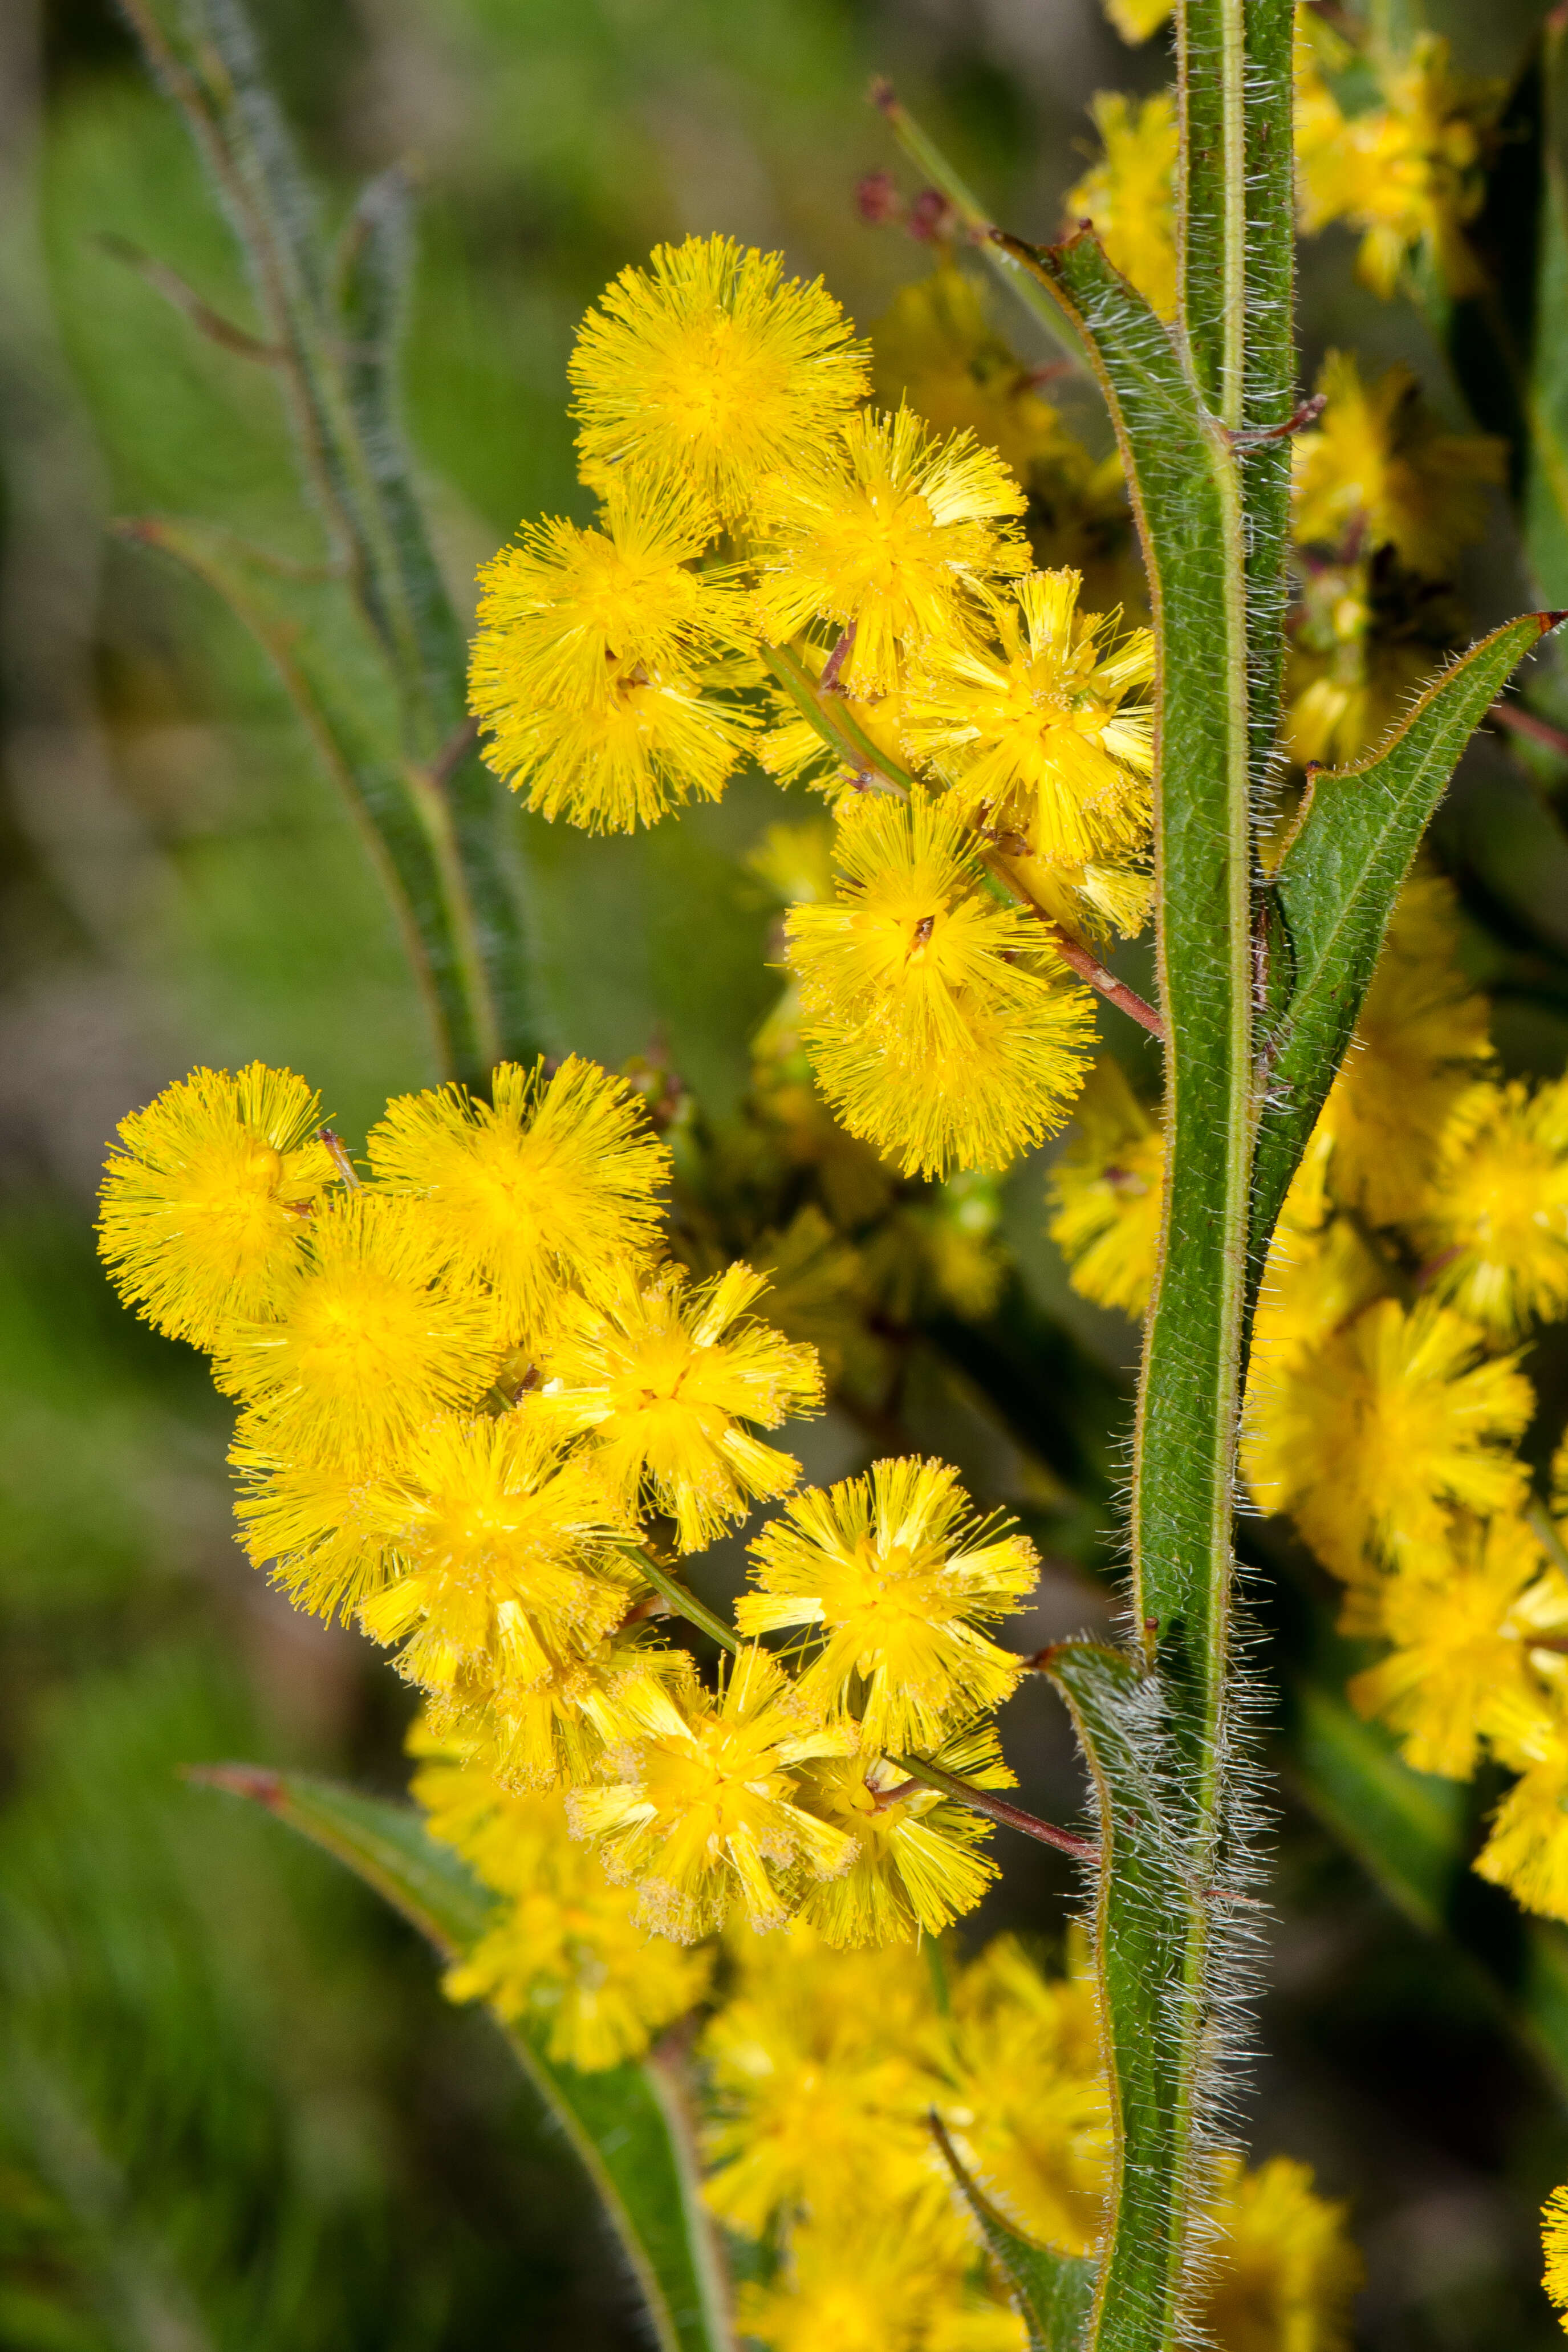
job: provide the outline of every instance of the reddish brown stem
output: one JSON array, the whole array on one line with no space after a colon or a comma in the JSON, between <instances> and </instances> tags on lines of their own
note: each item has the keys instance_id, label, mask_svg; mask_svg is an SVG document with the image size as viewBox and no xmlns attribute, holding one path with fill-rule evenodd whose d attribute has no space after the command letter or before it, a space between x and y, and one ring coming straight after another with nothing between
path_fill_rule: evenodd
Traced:
<instances>
[{"instance_id":1,"label":"reddish brown stem","mask_svg":"<svg viewBox=\"0 0 1568 2352\"><path fill-rule=\"evenodd\" d=\"M927 1760L904 1755L889 1759L916 1780L1033 1839L1085 1863L1099 1864L1100 1848L1090 1842L1066 1832L948 1772Z\"/></svg>"},{"instance_id":2,"label":"reddish brown stem","mask_svg":"<svg viewBox=\"0 0 1568 2352\"><path fill-rule=\"evenodd\" d=\"M1491 706L1487 715L1492 723L1549 749L1560 756L1568 759L1568 733L1520 705L1498 701Z\"/></svg>"}]
</instances>

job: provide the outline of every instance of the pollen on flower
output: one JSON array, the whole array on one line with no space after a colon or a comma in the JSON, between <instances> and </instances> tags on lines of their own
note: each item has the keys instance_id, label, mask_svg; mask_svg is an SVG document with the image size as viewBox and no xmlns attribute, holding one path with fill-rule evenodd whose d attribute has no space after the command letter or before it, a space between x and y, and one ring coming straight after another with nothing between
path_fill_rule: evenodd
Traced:
<instances>
[{"instance_id":1,"label":"pollen on flower","mask_svg":"<svg viewBox=\"0 0 1568 2352\"><path fill-rule=\"evenodd\" d=\"M657 1508L675 1519L681 1550L700 1550L755 1502L786 1494L798 1477L798 1463L753 1434L820 1408L823 1376L814 1349L788 1341L749 1312L767 1287L766 1277L738 1263L707 1284L689 1289L675 1270L642 1283L626 1271L609 1306L568 1297L546 1356L544 1404L560 1429L592 1436L595 1471L609 1496L629 1511Z\"/></svg>"},{"instance_id":2,"label":"pollen on flower","mask_svg":"<svg viewBox=\"0 0 1568 2352\"><path fill-rule=\"evenodd\" d=\"M569 364L584 477L603 488L621 472L678 472L729 518L746 508L764 476L780 467L811 463L869 386L866 356L839 305L821 285L783 279L781 257L742 248L729 238L715 236L656 247L647 268L623 270L584 320Z\"/></svg>"},{"instance_id":3,"label":"pollen on flower","mask_svg":"<svg viewBox=\"0 0 1568 2352\"><path fill-rule=\"evenodd\" d=\"M1034 926L990 896L955 808L921 793L908 804L885 797L867 798L840 826L838 851L844 880L833 905L795 907L785 919L788 963L802 992L804 1041L825 1094L848 1129L900 1162L906 1173L944 1176L954 1168L1003 1168L1023 1148L1055 1129L1081 1083L1092 1017L1086 992L1072 984Z\"/></svg>"},{"instance_id":4,"label":"pollen on flower","mask_svg":"<svg viewBox=\"0 0 1568 2352\"><path fill-rule=\"evenodd\" d=\"M957 1918L973 1910L999 1873L988 1851L992 1826L983 1816L910 1778L900 1766L883 1758L859 1755L802 1766L799 1776L802 1803L855 1840L855 1858L844 1874L809 1888L798 1915L829 1947L889 1946L942 1932ZM1016 1777L1005 1763L994 1727L984 1725L960 1732L939 1747L932 1760L973 1786L994 1789L1016 1786Z\"/></svg>"},{"instance_id":5,"label":"pollen on flower","mask_svg":"<svg viewBox=\"0 0 1568 2352\"><path fill-rule=\"evenodd\" d=\"M121 1121L102 1183L99 1248L121 1295L161 1330L210 1349L229 1318L268 1314L302 1259L312 1212L337 1179L333 1162L314 1131L321 1117L319 1097L294 1074L253 1062L236 1074L199 1068Z\"/></svg>"},{"instance_id":6,"label":"pollen on flower","mask_svg":"<svg viewBox=\"0 0 1568 2352\"><path fill-rule=\"evenodd\" d=\"M712 1952L685 1950L637 1927L632 1896L607 1880L600 1858L570 1837L563 1800L558 1793L516 1794L505 1790L484 1768L446 1751L427 1729L417 1727L409 1745L420 1761L411 1789L435 1835L458 1852L499 1899L491 1922L447 1976L446 1990L455 2000L486 2000L504 2021L543 2033L549 2057L589 2073L642 2055L653 2036L702 1999L712 1973Z\"/></svg>"},{"instance_id":7,"label":"pollen on flower","mask_svg":"<svg viewBox=\"0 0 1568 2352\"><path fill-rule=\"evenodd\" d=\"M1144 629L1114 643L1105 618L1079 612L1080 575L1071 570L1032 573L986 600L995 635L994 646L960 640L931 646L920 657L904 703L903 739L906 748L950 785L963 808L993 826L1018 831L1031 856L1046 863L1126 862L1145 845L1150 823L1149 778L1152 763L1152 709L1133 697L1153 678L1153 640Z\"/></svg>"},{"instance_id":8,"label":"pollen on flower","mask_svg":"<svg viewBox=\"0 0 1568 2352\"><path fill-rule=\"evenodd\" d=\"M1038 1577L1038 1558L1028 1539L973 1513L948 1465L907 1458L877 1462L868 1475L796 1495L751 1545L756 1590L737 1601L736 1622L748 1635L804 1627L810 1645L799 1685L803 1698L824 1711L847 1707L858 1717L867 1752L935 1748L948 1730L1010 1696L1023 1667L1018 1657L999 1648L981 1628L1017 1606Z\"/></svg>"},{"instance_id":9,"label":"pollen on flower","mask_svg":"<svg viewBox=\"0 0 1568 2352\"><path fill-rule=\"evenodd\" d=\"M901 660L929 639L965 634L964 594L978 580L1028 569L1028 544L1005 522L1026 509L1026 495L1003 459L965 433L937 442L907 407L892 415L858 414L813 468L773 475L760 492L755 521L762 541L755 609L763 635L773 643L792 637L814 620L834 620L855 634L840 676L852 695L886 694L899 684Z\"/></svg>"},{"instance_id":10,"label":"pollen on flower","mask_svg":"<svg viewBox=\"0 0 1568 2352\"><path fill-rule=\"evenodd\" d=\"M500 1065L493 1074L489 1105L455 1085L395 1099L367 1139L370 1163L382 1181L419 1195L426 1228L440 1237L463 1277L489 1286L512 1341L537 1340L545 1331L564 1288L602 1296L616 1266L647 1262L658 1249L659 1192L668 1180L670 1154L650 1129L643 1100L626 1081L574 1055L547 1076L544 1066Z\"/></svg>"},{"instance_id":11,"label":"pollen on flower","mask_svg":"<svg viewBox=\"0 0 1568 2352\"><path fill-rule=\"evenodd\" d=\"M406 1679L437 1693L448 1693L472 1676L498 1688L547 1684L571 1658L588 1656L624 1620L641 1580L618 1541L630 1532L584 1455L570 1455L541 1402L531 1398L498 1417L437 1419L425 1426L405 1453L396 1479L381 1499L385 1534L400 1571L361 1604L360 1622L377 1641L405 1643L397 1663Z\"/></svg>"},{"instance_id":12,"label":"pollen on flower","mask_svg":"<svg viewBox=\"0 0 1568 2352\"><path fill-rule=\"evenodd\" d=\"M1174 231L1174 180L1179 134L1172 99L1162 92L1140 101L1119 93L1099 93L1090 109L1102 145L1102 156L1064 198L1064 215L1069 228L1089 218L1109 257L1164 320L1174 317L1177 295L1177 263Z\"/></svg>"},{"instance_id":13,"label":"pollen on flower","mask_svg":"<svg viewBox=\"0 0 1568 2352\"><path fill-rule=\"evenodd\" d=\"M293 1460L238 1443L229 1456L242 1481L236 1512L245 1549L253 1565L270 1568L273 1580L288 1591L295 1605L330 1619L340 1614L345 1622L389 1572L384 1484L389 1465L378 1461L369 1469Z\"/></svg>"},{"instance_id":14,"label":"pollen on flower","mask_svg":"<svg viewBox=\"0 0 1568 2352\"><path fill-rule=\"evenodd\" d=\"M551 821L560 818L592 832L630 832L657 824L673 809L693 799L717 801L752 738L756 722L747 710L725 698L731 680L723 666L690 675L649 673L639 665L614 680L600 701L585 708L543 704L499 694L488 710L489 763L514 791L527 791L527 806Z\"/></svg>"},{"instance_id":15,"label":"pollen on flower","mask_svg":"<svg viewBox=\"0 0 1568 2352\"><path fill-rule=\"evenodd\" d=\"M449 1249L423 1219L418 1203L398 1195L366 1191L331 1201L312 1220L306 1255L277 1293L269 1318L236 1320L226 1327L215 1360L215 1380L246 1406L237 1442L242 1447L310 1465L368 1470L397 1454L425 1421L443 1411L473 1408L491 1384L507 1337L489 1297L449 1278Z\"/></svg>"},{"instance_id":16,"label":"pollen on flower","mask_svg":"<svg viewBox=\"0 0 1568 2352\"><path fill-rule=\"evenodd\" d=\"M752 1645L732 1661L717 1700L700 1688L676 1694L649 1681L628 1689L625 1705L637 1727L635 1738L606 1759L600 1784L574 1790L567 1802L574 1833L597 1841L611 1878L637 1887L638 1921L656 1932L688 1944L719 1928L737 1906L758 1929L783 1926L800 1881L825 1878L850 1866L854 1847L847 1834L803 1809L795 1773L799 1765L851 1748L853 1727L824 1723L803 1703L777 1662Z\"/></svg>"},{"instance_id":17,"label":"pollen on flower","mask_svg":"<svg viewBox=\"0 0 1568 2352\"><path fill-rule=\"evenodd\" d=\"M619 683L643 676L688 677L745 640L743 602L723 579L691 569L718 530L714 514L682 480L639 479L611 484L600 527L585 530L561 519L523 527L519 544L504 548L481 570L479 627L472 656L471 708L485 725L504 730L512 712L537 705L580 710L605 706Z\"/></svg>"}]
</instances>

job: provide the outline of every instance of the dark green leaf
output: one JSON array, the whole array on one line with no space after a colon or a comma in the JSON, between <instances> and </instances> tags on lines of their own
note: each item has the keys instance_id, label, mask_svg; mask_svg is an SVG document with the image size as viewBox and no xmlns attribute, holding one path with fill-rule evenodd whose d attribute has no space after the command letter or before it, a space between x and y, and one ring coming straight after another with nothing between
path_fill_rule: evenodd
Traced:
<instances>
[{"instance_id":1,"label":"dark green leaf","mask_svg":"<svg viewBox=\"0 0 1568 2352\"><path fill-rule=\"evenodd\" d=\"M982 2191L960 2159L940 2119L933 2116L931 2123L940 2148L1026 2323L1031 2352L1075 2352L1082 2343L1094 2294L1096 2265L1090 2258L1072 2256L1037 2245L1016 2231Z\"/></svg>"},{"instance_id":2,"label":"dark green leaf","mask_svg":"<svg viewBox=\"0 0 1568 2352\"><path fill-rule=\"evenodd\" d=\"M1031 2352L1075 2352L1081 2344L1094 2296L1096 2265L1089 2258L1071 2256L1037 2245L1016 2231L980 2189L963 2163L940 2119L932 2115L931 2126L941 2150L1025 2321Z\"/></svg>"},{"instance_id":3,"label":"dark green leaf","mask_svg":"<svg viewBox=\"0 0 1568 2352\"><path fill-rule=\"evenodd\" d=\"M1270 1107L1261 1124L1254 1181L1253 1255L1259 1268L1286 1192L1354 1029L1397 895L1426 829L1470 737L1518 663L1554 623L1555 615L1537 614L1510 623L1479 642L1431 685L1386 748L1349 769L1319 772L1311 782L1308 804L1277 875L1277 894L1294 959L1294 984L1287 1013L1266 1044Z\"/></svg>"},{"instance_id":4,"label":"dark green leaf","mask_svg":"<svg viewBox=\"0 0 1568 2352\"><path fill-rule=\"evenodd\" d=\"M656 2059L586 2074L550 2058L545 2032L519 2025L506 2034L520 2063L585 2167L637 2278L659 2352L728 2352L731 2342L721 2272L704 2210L679 2086ZM493 1901L454 1853L431 1837L413 1808L305 1776L223 1765L192 1777L261 1803L276 1816L342 1861L401 1912L447 1960L460 1956L484 1929Z\"/></svg>"}]
</instances>

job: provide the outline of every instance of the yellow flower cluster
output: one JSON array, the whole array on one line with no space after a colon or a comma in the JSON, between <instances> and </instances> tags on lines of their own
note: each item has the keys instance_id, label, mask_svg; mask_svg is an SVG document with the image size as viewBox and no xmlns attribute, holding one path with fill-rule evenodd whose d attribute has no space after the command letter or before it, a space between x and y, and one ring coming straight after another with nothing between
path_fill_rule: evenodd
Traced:
<instances>
[{"instance_id":1,"label":"yellow flower cluster","mask_svg":"<svg viewBox=\"0 0 1568 2352\"><path fill-rule=\"evenodd\" d=\"M999 1938L964 1967L935 1960L946 1981L942 2003L920 1958L836 1952L799 1924L781 1942L740 1936L730 1948L736 1985L700 2041L713 2112L706 2135L709 2203L732 2231L779 2250L773 2279L744 2289L738 2320L745 2336L784 2352L839 2345L870 2352L1023 2352L1024 2324L1001 2299L930 2127L940 2116L961 2159L1018 2231L1068 2254L1092 2252L1100 2236L1112 2138L1092 1981L1079 1953L1067 1978L1044 1974L1013 1937ZM1306 2168L1278 2158L1250 2175L1231 2157L1221 2162L1212 2204L1217 2253L1204 2315L1206 2340L1233 2352L1341 2352L1360 2266L1345 2238L1342 2211L1316 2196Z\"/></svg>"},{"instance_id":2,"label":"yellow flower cluster","mask_svg":"<svg viewBox=\"0 0 1568 2352\"><path fill-rule=\"evenodd\" d=\"M1414 376L1396 364L1368 387L1351 356L1331 352L1317 383L1326 403L1319 425L1295 437L1295 535L1301 595L1290 631L1288 746L1297 761L1351 761L1380 741L1452 643L1456 615L1444 590L1461 548L1484 533L1487 488L1504 478L1507 448L1500 439L1445 431L1420 400Z\"/></svg>"},{"instance_id":3,"label":"yellow flower cluster","mask_svg":"<svg viewBox=\"0 0 1568 2352\"><path fill-rule=\"evenodd\" d=\"M425 1696L431 1738L447 1751L421 1783L443 1824L500 1894L543 1906L489 1938L465 1979L519 2012L550 2003L563 2052L619 2051L691 2000L699 1978L636 1957L647 1931L691 1945L740 1910L759 1927L804 1913L836 1945L912 1938L974 1908L993 1874L986 1822L910 1777L901 1756L914 1748L994 1787L1009 1781L988 1718L1022 1672L988 1630L1032 1591L1038 1561L1022 1536L973 1515L944 1465L896 1459L831 1488L795 1494L800 1465L763 1435L821 1404L817 1353L757 1318L767 1276L737 1263L696 1284L666 1256L659 1198L670 1159L631 1085L574 1057L553 1070L500 1067L488 1103L454 1086L395 1100L370 1135L363 1181L302 1081L283 1071L197 1072L125 1122L103 1185L102 1249L126 1297L211 1355L217 1383L241 1404L234 1446L246 1548L307 1609L354 1616ZM689 1652L656 1639L675 1555L700 1551L765 1501L790 1505L753 1542L754 1584L716 1689L700 1680ZM817 1211L776 1252L799 1288L834 1244ZM567 1967L580 1914L605 1946L596 2007ZM585 1851L548 1864L568 1825Z\"/></svg>"},{"instance_id":4,"label":"yellow flower cluster","mask_svg":"<svg viewBox=\"0 0 1568 2352\"><path fill-rule=\"evenodd\" d=\"M1341 220L1359 235L1358 274L1384 299L1403 289L1462 297L1480 290L1480 272L1465 232L1484 199L1484 164L1494 136L1506 86L1456 74L1447 38L1417 31L1407 50L1395 52L1376 37L1355 47L1349 24L1300 5L1296 9L1295 140L1300 226L1311 235ZM1066 226L1091 219L1110 257L1163 318L1175 315L1177 274L1173 221L1176 129L1172 101L1163 94L1142 101L1100 92L1090 107L1102 152L1064 199ZM1169 0L1105 0L1106 13L1125 40L1145 40L1170 15Z\"/></svg>"},{"instance_id":5,"label":"yellow flower cluster","mask_svg":"<svg viewBox=\"0 0 1568 2352\"><path fill-rule=\"evenodd\" d=\"M1007 900L1078 929L1136 930L1147 915L1152 640L1080 609L1081 571L1041 568L1022 527L1037 483L1041 534L1107 557L1118 470L1094 467L985 328L976 296L950 268L904 307L881 366L939 392L938 408L974 422L935 432L909 406L868 408L866 353L826 290L783 280L780 261L711 237L657 250L647 269L625 271L584 324L572 363L584 480L602 500L595 529L557 520L529 528L485 570L472 699L495 767L544 814L616 830L653 822L681 801L717 797L748 744L783 782L816 774L841 804L846 926L864 905L876 954L814 957L805 1046L847 1128L913 1172L995 1167L1058 1123L1082 1076L1087 999L1065 965L1033 944ZM856 803L873 792L901 804L887 819L867 818ZM772 720L743 696L773 672Z\"/></svg>"},{"instance_id":6,"label":"yellow flower cluster","mask_svg":"<svg viewBox=\"0 0 1568 2352\"><path fill-rule=\"evenodd\" d=\"M1458 967L1452 894L1435 877L1417 877L1403 895L1350 1056L1330 1096L1274 1239L1256 1327L1243 1463L1258 1502L1284 1513L1347 1589L1346 1628L1391 1646L1351 1687L1355 1704L1392 1725L1416 1769L1468 1779L1486 1750L1519 1776L1477 1866L1529 1907L1568 1918L1568 1591L1563 1545L1551 1514L1568 1496L1533 1501L1520 1446L1535 1405L1517 1349L1536 1325L1568 1317L1568 1082L1501 1081L1491 1070L1487 1007ZM1054 1170L1053 1230L1081 1291L1102 1303L1141 1312L1152 1280L1163 1139L1118 1072L1099 1071L1086 1119Z\"/></svg>"},{"instance_id":7,"label":"yellow flower cluster","mask_svg":"<svg viewBox=\"0 0 1568 2352\"><path fill-rule=\"evenodd\" d=\"M1365 283L1386 299L1405 285L1426 282L1458 298L1480 290L1481 275L1463 230L1479 210L1484 195L1483 162L1504 94L1503 83L1468 79L1452 70L1448 40L1429 32L1417 33L1407 55L1386 55L1374 47L1367 57L1377 84L1377 102L1357 112L1343 110L1331 83L1352 56L1344 40L1314 12L1298 10L1296 140L1300 225L1310 234L1341 219L1361 236L1357 270Z\"/></svg>"}]
</instances>

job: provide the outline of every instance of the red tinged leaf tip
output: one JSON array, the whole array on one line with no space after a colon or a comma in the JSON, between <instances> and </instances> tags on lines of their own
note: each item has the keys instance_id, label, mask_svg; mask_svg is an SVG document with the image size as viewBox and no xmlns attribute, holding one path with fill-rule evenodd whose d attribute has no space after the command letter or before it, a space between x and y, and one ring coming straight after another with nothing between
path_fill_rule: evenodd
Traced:
<instances>
[{"instance_id":1,"label":"red tinged leaf tip","mask_svg":"<svg viewBox=\"0 0 1568 2352\"><path fill-rule=\"evenodd\" d=\"M1540 625L1542 635L1547 634L1568 618L1568 610L1548 610L1538 613L1536 616Z\"/></svg>"},{"instance_id":2,"label":"red tinged leaf tip","mask_svg":"<svg viewBox=\"0 0 1568 2352\"><path fill-rule=\"evenodd\" d=\"M276 1811L282 1810L284 1785L281 1775L270 1769L239 1763L182 1767L181 1776L189 1785L216 1789L252 1801Z\"/></svg>"},{"instance_id":3,"label":"red tinged leaf tip","mask_svg":"<svg viewBox=\"0 0 1568 2352\"><path fill-rule=\"evenodd\" d=\"M875 76L870 83L868 92L869 102L879 111L886 115L894 112L898 104L896 94L889 81L884 77Z\"/></svg>"}]
</instances>

